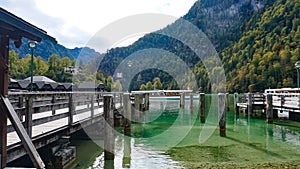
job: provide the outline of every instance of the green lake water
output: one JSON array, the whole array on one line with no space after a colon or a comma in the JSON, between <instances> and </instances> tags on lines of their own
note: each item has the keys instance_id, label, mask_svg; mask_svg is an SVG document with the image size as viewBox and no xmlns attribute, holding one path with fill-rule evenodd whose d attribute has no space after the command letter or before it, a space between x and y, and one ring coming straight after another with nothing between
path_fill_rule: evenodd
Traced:
<instances>
[{"instance_id":1,"label":"green lake water","mask_svg":"<svg viewBox=\"0 0 300 169\"><path fill-rule=\"evenodd\" d=\"M193 104L193 111L190 110L189 99L186 99L185 109L179 109L179 100L150 100L150 110L144 113L139 122L132 125L132 138L122 135L122 128L115 129L121 132L116 134L115 143L115 158L114 162L105 162L103 156L103 149L96 144L103 145L103 141L99 140L95 143L90 140L73 139L71 143L77 147L77 160L68 167L71 168L88 168L92 169L109 168L194 168L270 168L296 168L300 167L300 123L286 120L275 120L274 124L267 124L264 118L260 117L260 111L257 116L251 117L242 113L239 116L234 113L233 106L229 107L231 111L226 111L226 137L220 137L218 127L218 103L216 95L206 95L206 123L202 125L199 121L198 106L198 98L195 98Z\"/></svg>"}]
</instances>

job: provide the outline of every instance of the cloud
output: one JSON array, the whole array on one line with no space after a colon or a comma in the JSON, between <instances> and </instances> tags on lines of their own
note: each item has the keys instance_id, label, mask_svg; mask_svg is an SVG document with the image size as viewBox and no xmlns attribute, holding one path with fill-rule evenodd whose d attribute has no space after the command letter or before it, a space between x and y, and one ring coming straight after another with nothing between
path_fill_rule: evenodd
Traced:
<instances>
[{"instance_id":1,"label":"cloud","mask_svg":"<svg viewBox=\"0 0 300 169\"><path fill-rule=\"evenodd\" d=\"M60 0L0 0L0 5L9 11L29 22L43 29L48 32L48 34L56 38L60 44L64 45L69 48L85 46L91 37L104 27L124 17L137 14L150 13L157 13L166 14L178 17L184 15L196 0L124 0L76 0L76 1ZM102 43L107 43L105 42L99 41Z\"/></svg>"}]
</instances>

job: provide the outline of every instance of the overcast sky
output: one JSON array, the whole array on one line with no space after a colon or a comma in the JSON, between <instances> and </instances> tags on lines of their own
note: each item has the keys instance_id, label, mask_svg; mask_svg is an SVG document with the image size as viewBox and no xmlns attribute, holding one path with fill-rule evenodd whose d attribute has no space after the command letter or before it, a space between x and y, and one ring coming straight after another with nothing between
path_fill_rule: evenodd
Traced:
<instances>
[{"instance_id":1,"label":"overcast sky","mask_svg":"<svg viewBox=\"0 0 300 169\"><path fill-rule=\"evenodd\" d=\"M48 32L48 34L56 38L59 43L69 48L79 47L83 47L93 35L107 25L124 17L137 14L150 13L166 14L178 17L182 16L187 13L196 0L0 0L0 6L27 21L43 29Z\"/></svg>"}]
</instances>

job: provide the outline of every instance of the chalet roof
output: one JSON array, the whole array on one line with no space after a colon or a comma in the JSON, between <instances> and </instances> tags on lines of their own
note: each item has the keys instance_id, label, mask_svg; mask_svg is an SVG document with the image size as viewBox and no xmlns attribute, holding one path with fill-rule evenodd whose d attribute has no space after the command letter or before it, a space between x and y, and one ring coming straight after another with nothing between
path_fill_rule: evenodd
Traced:
<instances>
[{"instance_id":1,"label":"chalet roof","mask_svg":"<svg viewBox=\"0 0 300 169\"><path fill-rule=\"evenodd\" d=\"M85 89L93 89L98 88L102 85L104 84L101 84L94 82L85 81L85 82L80 83L78 87L78 88Z\"/></svg>"},{"instance_id":2,"label":"chalet roof","mask_svg":"<svg viewBox=\"0 0 300 169\"><path fill-rule=\"evenodd\" d=\"M55 81L47 77L43 76L33 76L33 82L36 82L34 83L38 82L42 82L53 83L57 83ZM29 77L23 80L29 80L30 82L31 78L32 77Z\"/></svg>"},{"instance_id":3,"label":"chalet roof","mask_svg":"<svg viewBox=\"0 0 300 169\"><path fill-rule=\"evenodd\" d=\"M21 40L22 37L25 37L29 39L37 41L41 41L43 39L47 40L51 42L57 43L56 39L48 35L47 36L47 32L37 27L9 12L1 7L0 8L0 34L7 35L9 35L9 39L10 38L14 40Z\"/></svg>"},{"instance_id":4,"label":"chalet roof","mask_svg":"<svg viewBox=\"0 0 300 169\"><path fill-rule=\"evenodd\" d=\"M27 88L30 83L30 81L28 80L19 80L18 82L22 89L23 87L23 89Z\"/></svg>"}]
</instances>

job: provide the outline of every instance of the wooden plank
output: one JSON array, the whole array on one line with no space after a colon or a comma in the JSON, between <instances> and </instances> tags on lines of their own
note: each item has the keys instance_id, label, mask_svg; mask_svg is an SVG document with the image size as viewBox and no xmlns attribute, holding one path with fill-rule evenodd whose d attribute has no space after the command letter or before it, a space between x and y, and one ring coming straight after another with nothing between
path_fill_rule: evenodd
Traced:
<instances>
[{"instance_id":1,"label":"wooden plank","mask_svg":"<svg viewBox=\"0 0 300 169\"><path fill-rule=\"evenodd\" d=\"M17 115L9 101L8 98L3 98L5 97L1 96L1 106L8 112L8 116L10 120L14 126L17 133L20 138L25 149L32 161L35 167L39 168L40 169L44 169L45 167L45 166L42 160L34 146L30 138L26 132L26 131Z\"/></svg>"}]
</instances>

